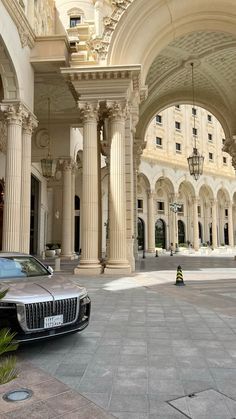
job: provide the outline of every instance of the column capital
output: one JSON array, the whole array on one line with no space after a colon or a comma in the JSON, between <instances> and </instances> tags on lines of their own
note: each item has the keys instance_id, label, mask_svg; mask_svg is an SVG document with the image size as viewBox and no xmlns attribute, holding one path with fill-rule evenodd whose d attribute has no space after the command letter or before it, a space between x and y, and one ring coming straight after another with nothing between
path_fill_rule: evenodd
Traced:
<instances>
[{"instance_id":1,"label":"column capital","mask_svg":"<svg viewBox=\"0 0 236 419\"><path fill-rule=\"evenodd\" d=\"M197 204L199 203L199 197L197 196L193 197L192 198L193 205L194 203Z\"/></svg>"},{"instance_id":2,"label":"column capital","mask_svg":"<svg viewBox=\"0 0 236 419\"><path fill-rule=\"evenodd\" d=\"M80 115L83 122L83 123L86 122L91 121L98 120L98 113L99 105L97 101L93 101L81 102L79 101L78 103L78 107L80 111Z\"/></svg>"},{"instance_id":3,"label":"column capital","mask_svg":"<svg viewBox=\"0 0 236 419\"><path fill-rule=\"evenodd\" d=\"M3 113L8 123L13 124L22 125L23 118L27 116L28 115L28 111L24 105L20 102L15 102L17 103L1 103L0 105L0 109Z\"/></svg>"},{"instance_id":4,"label":"column capital","mask_svg":"<svg viewBox=\"0 0 236 419\"><path fill-rule=\"evenodd\" d=\"M33 114L23 115L23 122L22 127L24 131L30 135L32 134L33 130L35 130L37 128L38 124L38 122L36 118Z\"/></svg>"},{"instance_id":5,"label":"column capital","mask_svg":"<svg viewBox=\"0 0 236 419\"><path fill-rule=\"evenodd\" d=\"M62 159L59 160L59 165L61 168L63 172L68 171L73 171L76 167L76 162L70 157Z\"/></svg>"},{"instance_id":6,"label":"column capital","mask_svg":"<svg viewBox=\"0 0 236 419\"><path fill-rule=\"evenodd\" d=\"M113 120L125 120L128 114L128 105L126 100L122 100L118 101L107 101L106 103L108 111L109 118Z\"/></svg>"},{"instance_id":7,"label":"column capital","mask_svg":"<svg viewBox=\"0 0 236 419\"><path fill-rule=\"evenodd\" d=\"M147 192L148 198L150 199L154 197L154 195L155 191L152 189L148 189Z\"/></svg>"},{"instance_id":8,"label":"column capital","mask_svg":"<svg viewBox=\"0 0 236 419\"><path fill-rule=\"evenodd\" d=\"M210 200L211 204L211 207L216 206L217 202L217 199L212 199Z\"/></svg>"}]
</instances>

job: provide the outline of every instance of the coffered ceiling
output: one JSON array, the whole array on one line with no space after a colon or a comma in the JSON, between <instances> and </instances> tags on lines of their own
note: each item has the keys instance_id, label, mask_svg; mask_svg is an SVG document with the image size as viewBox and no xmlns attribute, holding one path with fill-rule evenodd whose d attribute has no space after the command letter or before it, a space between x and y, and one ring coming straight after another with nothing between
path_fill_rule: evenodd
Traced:
<instances>
[{"instance_id":1,"label":"coffered ceiling","mask_svg":"<svg viewBox=\"0 0 236 419\"><path fill-rule=\"evenodd\" d=\"M171 42L154 60L147 75L146 81L149 93L147 101L142 105L142 111L147 112L149 108L159 110L178 100L188 103L192 101L192 92L191 63L193 63L194 73L195 99L196 103L206 107L216 114L219 110L227 119L227 114L231 114L236 112L236 38L229 34L218 32L195 32L181 37Z\"/></svg>"}]
</instances>

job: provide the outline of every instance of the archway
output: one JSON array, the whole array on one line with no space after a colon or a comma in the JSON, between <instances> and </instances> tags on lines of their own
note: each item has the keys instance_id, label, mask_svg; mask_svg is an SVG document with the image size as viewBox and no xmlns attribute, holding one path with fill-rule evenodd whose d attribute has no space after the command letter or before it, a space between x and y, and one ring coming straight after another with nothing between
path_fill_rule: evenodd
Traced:
<instances>
[{"instance_id":1,"label":"archway","mask_svg":"<svg viewBox=\"0 0 236 419\"><path fill-rule=\"evenodd\" d=\"M229 245L229 236L228 223L225 223L224 228L224 243L225 245Z\"/></svg>"},{"instance_id":2,"label":"archway","mask_svg":"<svg viewBox=\"0 0 236 419\"><path fill-rule=\"evenodd\" d=\"M164 220L160 219L158 219L155 224L155 246L159 248L165 249L166 247L166 225Z\"/></svg>"},{"instance_id":3,"label":"archway","mask_svg":"<svg viewBox=\"0 0 236 419\"><path fill-rule=\"evenodd\" d=\"M145 225L143 220L139 217L138 218L138 227L137 225L138 235L137 237L138 241L138 250L144 250L145 248Z\"/></svg>"},{"instance_id":4,"label":"archway","mask_svg":"<svg viewBox=\"0 0 236 419\"><path fill-rule=\"evenodd\" d=\"M203 240L202 227L202 224L199 222L198 222L199 236L200 241L202 244Z\"/></svg>"},{"instance_id":5,"label":"archway","mask_svg":"<svg viewBox=\"0 0 236 419\"><path fill-rule=\"evenodd\" d=\"M182 220L178 220L178 242L179 246L181 244L185 244L185 226L183 221Z\"/></svg>"}]
</instances>

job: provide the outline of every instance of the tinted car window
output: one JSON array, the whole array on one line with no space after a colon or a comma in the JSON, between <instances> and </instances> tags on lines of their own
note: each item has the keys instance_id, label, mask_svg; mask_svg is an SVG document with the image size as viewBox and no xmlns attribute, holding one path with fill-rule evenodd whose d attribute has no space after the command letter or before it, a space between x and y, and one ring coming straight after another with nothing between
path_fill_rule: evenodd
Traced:
<instances>
[{"instance_id":1,"label":"tinted car window","mask_svg":"<svg viewBox=\"0 0 236 419\"><path fill-rule=\"evenodd\" d=\"M23 256L15 257L0 257L0 280L13 277L16 278L34 277L36 276L49 275L49 273L37 260L32 257Z\"/></svg>"}]
</instances>

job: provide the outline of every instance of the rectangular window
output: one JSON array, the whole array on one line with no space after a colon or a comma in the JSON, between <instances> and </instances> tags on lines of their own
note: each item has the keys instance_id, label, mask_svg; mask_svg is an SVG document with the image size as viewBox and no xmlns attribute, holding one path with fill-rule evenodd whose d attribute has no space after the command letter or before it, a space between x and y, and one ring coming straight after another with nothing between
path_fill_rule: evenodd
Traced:
<instances>
[{"instance_id":1,"label":"rectangular window","mask_svg":"<svg viewBox=\"0 0 236 419\"><path fill-rule=\"evenodd\" d=\"M184 204L179 204L178 213L180 214L184 214Z\"/></svg>"},{"instance_id":2,"label":"rectangular window","mask_svg":"<svg viewBox=\"0 0 236 419\"><path fill-rule=\"evenodd\" d=\"M197 136L197 128L192 128L192 132L194 136Z\"/></svg>"},{"instance_id":3,"label":"rectangular window","mask_svg":"<svg viewBox=\"0 0 236 419\"><path fill-rule=\"evenodd\" d=\"M142 199L138 199L137 202L138 213L139 212L143 212L143 200Z\"/></svg>"},{"instance_id":4,"label":"rectangular window","mask_svg":"<svg viewBox=\"0 0 236 419\"><path fill-rule=\"evenodd\" d=\"M208 141L212 142L213 140L212 134L208 133Z\"/></svg>"},{"instance_id":5,"label":"rectangular window","mask_svg":"<svg viewBox=\"0 0 236 419\"><path fill-rule=\"evenodd\" d=\"M181 130L181 123L177 121L175 121L175 126L176 130Z\"/></svg>"},{"instance_id":6,"label":"rectangular window","mask_svg":"<svg viewBox=\"0 0 236 419\"><path fill-rule=\"evenodd\" d=\"M158 124L162 124L162 116L160 115L156 115L156 123Z\"/></svg>"},{"instance_id":7,"label":"rectangular window","mask_svg":"<svg viewBox=\"0 0 236 419\"><path fill-rule=\"evenodd\" d=\"M197 109L196 108L192 108L192 115L195 116L197 115Z\"/></svg>"},{"instance_id":8,"label":"rectangular window","mask_svg":"<svg viewBox=\"0 0 236 419\"><path fill-rule=\"evenodd\" d=\"M158 147L162 147L162 138L160 137L156 137L156 146Z\"/></svg>"},{"instance_id":9,"label":"rectangular window","mask_svg":"<svg viewBox=\"0 0 236 419\"><path fill-rule=\"evenodd\" d=\"M78 17L70 17L70 28L71 28L75 27L81 23L81 16L76 16Z\"/></svg>"},{"instance_id":10,"label":"rectangular window","mask_svg":"<svg viewBox=\"0 0 236 419\"><path fill-rule=\"evenodd\" d=\"M209 161L213 161L213 153L209 152Z\"/></svg>"},{"instance_id":11,"label":"rectangular window","mask_svg":"<svg viewBox=\"0 0 236 419\"><path fill-rule=\"evenodd\" d=\"M181 152L181 144L180 143L176 143L176 152Z\"/></svg>"},{"instance_id":12,"label":"rectangular window","mask_svg":"<svg viewBox=\"0 0 236 419\"><path fill-rule=\"evenodd\" d=\"M227 158L225 157L223 157L223 164L227 164Z\"/></svg>"},{"instance_id":13,"label":"rectangular window","mask_svg":"<svg viewBox=\"0 0 236 419\"><path fill-rule=\"evenodd\" d=\"M209 113L207 116L208 122L212 122L212 117Z\"/></svg>"},{"instance_id":14,"label":"rectangular window","mask_svg":"<svg viewBox=\"0 0 236 419\"><path fill-rule=\"evenodd\" d=\"M201 217L201 206L199 205L197 209L198 209L198 216Z\"/></svg>"},{"instance_id":15,"label":"rectangular window","mask_svg":"<svg viewBox=\"0 0 236 419\"><path fill-rule=\"evenodd\" d=\"M225 209L225 216L227 219L228 215L228 209Z\"/></svg>"},{"instance_id":16,"label":"rectangular window","mask_svg":"<svg viewBox=\"0 0 236 419\"><path fill-rule=\"evenodd\" d=\"M164 202L162 201L157 201L157 208L158 212L164 213Z\"/></svg>"}]
</instances>

